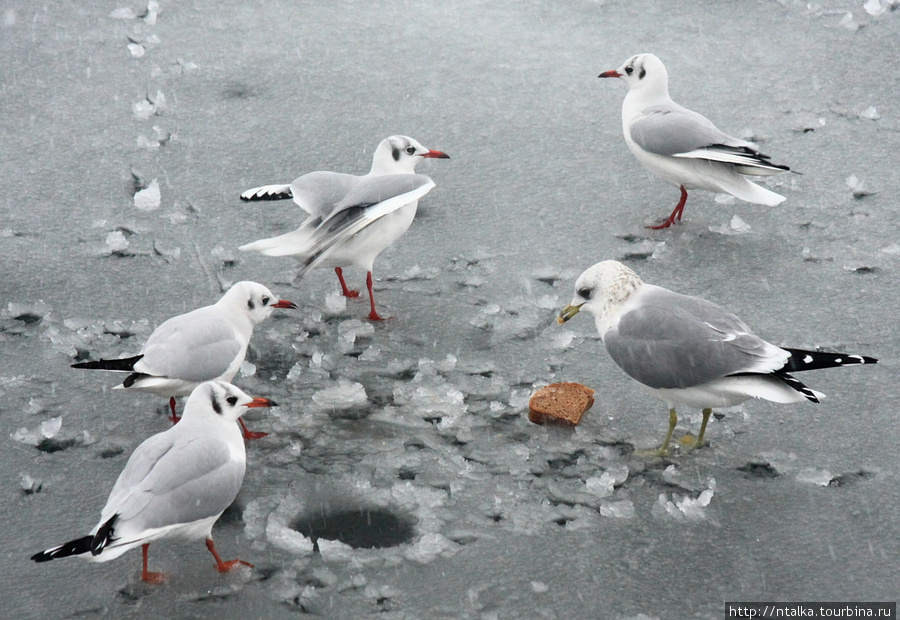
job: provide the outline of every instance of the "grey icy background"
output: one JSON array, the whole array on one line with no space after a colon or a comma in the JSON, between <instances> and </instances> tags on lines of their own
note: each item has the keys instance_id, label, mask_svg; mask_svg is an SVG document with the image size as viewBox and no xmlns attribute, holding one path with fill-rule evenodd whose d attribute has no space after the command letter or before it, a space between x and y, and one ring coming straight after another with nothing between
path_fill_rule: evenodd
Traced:
<instances>
[{"instance_id":1,"label":"grey icy background","mask_svg":"<svg viewBox=\"0 0 900 620\"><path fill-rule=\"evenodd\" d=\"M897 232L900 65L900 13L886 0L716 2L622 1L210 1L141 3L1 1L0 6L0 443L0 618L616 618L722 618L725 600L897 600L900 581L897 385L900 242ZM109 391L117 376L69 369L75 357L132 355L156 325L175 314L210 303L241 278L256 280L301 306L259 325L238 385L282 406L251 415L250 426L271 435L248 445L248 472L239 498L213 531L222 554L254 562L257 568L219 576L201 542L152 544L151 567L173 575L168 586L141 585L138 551L105 565L70 559L37 566L29 555L89 531L129 454L141 440L168 427L162 398ZM666 408L609 362L588 316L558 327L554 314L571 299L574 279L587 266L606 258L623 259L648 281L725 304L775 344L873 354L881 365L808 373L803 379L829 396L820 405L752 403L722 411L709 427L710 448L662 461L632 454L662 440ZM378 141L399 132L452 156L419 166L437 182L408 233L375 263L379 308L393 319L370 327L365 300L340 304L333 274L322 270L295 284L293 261L239 253L237 245L293 228L302 217L291 203L242 204L240 190L322 169L364 173ZM801 173L771 177L768 185L788 198L777 209L748 205L699 191L690 197L682 224L661 232L644 228L670 212L679 193L639 167L622 140L620 114L625 85L596 75L645 50L667 63L673 97ZM524 413L534 387L557 380L581 381L597 390L595 406L575 430L532 426ZM316 545L299 533L304 523L344 531ZM684 410L678 434L697 429L699 412Z\"/></svg>"}]
</instances>

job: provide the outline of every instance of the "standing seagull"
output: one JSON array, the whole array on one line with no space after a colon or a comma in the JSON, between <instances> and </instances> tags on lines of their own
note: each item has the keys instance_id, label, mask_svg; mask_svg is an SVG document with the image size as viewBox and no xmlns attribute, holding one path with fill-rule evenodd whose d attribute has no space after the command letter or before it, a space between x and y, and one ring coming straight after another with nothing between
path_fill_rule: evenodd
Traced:
<instances>
[{"instance_id":1,"label":"standing seagull","mask_svg":"<svg viewBox=\"0 0 900 620\"><path fill-rule=\"evenodd\" d=\"M189 395L201 382L215 380L231 382L244 360L254 327L272 314L275 308L297 308L293 302L278 299L263 285L246 280L235 284L214 304L168 319L153 331L137 356L127 358L95 361L72 364L73 368L129 372L128 378L113 389L130 389L169 397L172 423L179 422L175 410L175 397ZM238 420L243 428L245 437L251 439L263 437L265 433L249 432L242 420Z\"/></svg>"},{"instance_id":2,"label":"standing seagull","mask_svg":"<svg viewBox=\"0 0 900 620\"><path fill-rule=\"evenodd\" d=\"M370 300L369 320L382 320L375 309L372 270L376 256L405 233L415 217L418 200L436 186L428 176L414 173L416 165L425 158L450 159L445 153L427 149L411 138L397 135L385 139L376 148L370 173L361 176L325 171L311 172L296 179L289 185L269 185L247 190L241 194L241 200L250 201L292 198L309 216L297 230L272 238L264 239L241 246L240 251L255 251L271 256L297 256L301 263L298 279L317 266L334 267L344 296L354 298L359 296L359 292L348 288L343 276L342 267L356 266L367 270L366 282Z\"/></svg>"},{"instance_id":3,"label":"standing seagull","mask_svg":"<svg viewBox=\"0 0 900 620\"><path fill-rule=\"evenodd\" d=\"M681 220L689 188L728 193L745 202L775 206L784 201L784 197L749 181L743 175L768 176L790 170L787 166L771 163L770 158L760 153L755 144L723 133L707 118L676 103L669 96L667 71L660 59L652 54L640 54L630 58L618 69L600 73L599 78L622 78L630 89L623 102L622 113L623 130L626 143L639 162L660 178L679 187L681 191L681 198L674 210L660 225L648 227L654 229L666 228Z\"/></svg>"},{"instance_id":4,"label":"standing seagull","mask_svg":"<svg viewBox=\"0 0 900 620\"><path fill-rule=\"evenodd\" d=\"M274 402L261 398L251 398L235 386L219 381L201 383L187 401L181 422L164 432L151 436L135 449L118 478L101 513L100 521L88 535L35 554L31 559L38 563L75 555L97 562L113 560L132 548L141 546L143 559L142 581L160 584L168 579L167 574L148 571L148 549L150 542L158 539L176 537L191 539L205 538L207 547L214 557L218 572L226 572L240 565L253 566L241 560L222 561L211 537L212 526L236 497L245 475L246 453L241 433L235 422L248 408L276 406Z\"/></svg>"},{"instance_id":5,"label":"standing seagull","mask_svg":"<svg viewBox=\"0 0 900 620\"><path fill-rule=\"evenodd\" d=\"M744 322L726 309L700 298L680 294L642 281L634 271L617 261L603 261L587 269L576 281L574 299L558 315L560 325L585 309L593 315L602 341L614 362L668 405L670 415L668 432L657 454L666 455L677 420L675 404L702 408L703 417L699 435L692 443L697 447L702 446L707 423L713 407L734 406L754 397L779 403L816 402L825 395L810 389L788 373L855 364L873 364L878 361L871 357L776 347L755 335Z\"/></svg>"}]
</instances>

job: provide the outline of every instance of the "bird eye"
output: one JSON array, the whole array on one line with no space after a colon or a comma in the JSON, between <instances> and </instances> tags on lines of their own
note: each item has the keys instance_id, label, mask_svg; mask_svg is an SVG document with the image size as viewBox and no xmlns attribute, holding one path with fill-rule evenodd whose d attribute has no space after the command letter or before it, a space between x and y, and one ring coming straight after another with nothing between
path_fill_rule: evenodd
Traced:
<instances>
[{"instance_id":1,"label":"bird eye","mask_svg":"<svg viewBox=\"0 0 900 620\"><path fill-rule=\"evenodd\" d=\"M590 288L585 287L577 290L576 293L581 297L585 299L589 299L594 291Z\"/></svg>"},{"instance_id":2,"label":"bird eye","mask_svg":"<svg viewBox=\"0 0 900 620\"><path fill-rule=\"evenodd\" d=\"M626 74L630 75L632 74L634 70L632 66L627 66L625 69Z\"/></svg>"},{"instance_id":3,"label":"bird eye","mask_svg":"<svg viewBox=\"0 0 900 620\"><path fill-rule=\"evenodd\" d=\"M234 406L237 404L238 398L235 396L229 396L226 400L226 401L229 405Z\"/></svg>"},{"instance_id":4,"label":"bird eye","mask_svg":"<svg viewBox=\"0 0 900 620\"><path fill-rule=\"evenodd\" d=\"M416 150L416 148L412 146L410 146L406 148L405 151L407 154L411 155L415 154Z\"/></svg>"},{"instance_id":5,"label":"bird eye","mask_svg":"<svg viewBox=\"0 0 900 620\"><path fill-rule=\"evenodd\" d=\"M268 296L263 296L262 299L263 305L268 305L268 303L270 299Z\"/></svg>"}]
</instances>

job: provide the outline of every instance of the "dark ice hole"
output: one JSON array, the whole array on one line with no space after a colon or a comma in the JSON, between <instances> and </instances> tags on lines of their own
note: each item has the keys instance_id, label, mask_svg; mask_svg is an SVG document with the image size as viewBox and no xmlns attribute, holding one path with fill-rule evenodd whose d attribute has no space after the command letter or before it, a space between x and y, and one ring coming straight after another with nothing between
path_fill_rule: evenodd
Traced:
<instances>
[{"instance_id":1,"label":"dark ice hole","mask_svg":"<svg viewBox=\"0 0 900 620\"><path fill-rule=\"evenodd\" d=\"M395 514L384 509L372 508L351 508L332 512L318 511L314 514L301 514L290 524L291 528L310 538L315 542L320 538L340 541L354 548L384 548L397 546L413 539L415 532L413 519Z\"/></svg>"}]
</instances>

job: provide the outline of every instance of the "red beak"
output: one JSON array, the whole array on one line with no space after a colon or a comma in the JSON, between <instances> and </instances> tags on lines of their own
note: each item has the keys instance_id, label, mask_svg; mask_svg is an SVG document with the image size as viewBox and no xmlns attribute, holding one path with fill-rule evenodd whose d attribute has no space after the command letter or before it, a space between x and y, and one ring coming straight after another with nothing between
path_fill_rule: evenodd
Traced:
<instances>
[{"instance_id":1,"label":"red beak","mask_svg":"<svg viewBox=\"0 0 900 620\"><path fill-rule=\"evenodd\" d=\"M272 303L272 307L277 308L296 309L298 306L293 302L288 301L284 300L280 300L273 304Z\"/></svg>"},{"instance_id":2,"label":"red beak","mask_svg":"<svg viewBox=\"0 0 900 620\"><path fill-rule=\"evenodd\" d=\"M612 70L601 73L598 77L601 78L609 78L624 77L619 73L615 70Z\"/></svg>"},{"instance_id":3,"label":"red beak","mask_svg":"<svg viewBox=\"0 0 900 620\"><path fill-rule=\"evenodd\" d=\"M279 406L274 401L264 398L254 398L250 403L246 404L246 408L255 408L272 407Z\"/></svg>"},{"instance_id":4,"label":"red beak","mask_svg":"<svg viewBox=\"0 0 900 620\"><path fill-rule=\"evenodd\" d=\"M421 156L425 158L429 158L450 159L449 155L439 151L434 150L430 150Z\"/></svg>"}]
</instances>

